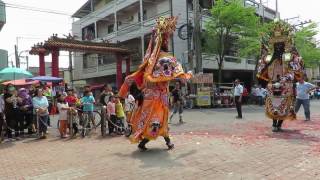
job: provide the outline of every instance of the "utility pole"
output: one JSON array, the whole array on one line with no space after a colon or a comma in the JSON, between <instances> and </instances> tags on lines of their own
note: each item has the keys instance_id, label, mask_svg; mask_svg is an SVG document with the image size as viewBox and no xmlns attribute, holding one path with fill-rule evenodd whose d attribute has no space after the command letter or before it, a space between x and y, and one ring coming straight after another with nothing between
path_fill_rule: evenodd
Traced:
<instances>
[{"instance_id":1,"label":"utility pole","mask_svg":"<svg viewBox=\"0 0 320 180\"><path fill-rule=\"evenodd\" d=\"M200 18L201 15L200 12L199 0L193 0L193 4L194 28L193 39L194 47L194 51L196 62L196 73L201 73L202 71L202 61L201 44L201 35Z\"/></svg>"},{"instance_id":2,"label":"utility pole","mask_svg":"<svg viewBox=\"0 0 320 180\"><path fill-rule=\"evenodd\" d=\"M186 11L187 27L187 53L188 51L187 56L187 58L189 66L189 69L187 70L192 70L193 72L194 68L193 61L193 56L191 52L191 41L192 33L190 32L191 22L189 18L189 4L188 0L186 0Z\"/></svg>"},{"instance_id":3,"label":"utility pole","mask_svg":"<svg viewBox=\"0 0 320 180\"><path fill-rule=\"evenodd\" d=\"M280 17L278 9L278 0L275 1L276 5L276 18L280 19Z\"/></svg>"},{"instance_id":4,"label":"utility pole","mask_svg":"<svg viewBox=\"0 0 320 180\"><path fill-rule=\"evenodd\" d=\"M27 54L25 58L26 58L26 69L28 72L29 68L29 58Z\"/></svg>"},{"instance_id":5,"label":"utility pole","mask_svg":"<svg viewBox=\"0 0 320 180\"><path fill-rule=\"evenodd\" d=\"M260 0L260 8L262 8L262 24L264 24L265 18L265 10L264 6L262 2L262 0Z\"/></svg>"},{"instance_id":6,"label":"utility pole","mask_svg":"<svg viewBox=\"0 0 320 180\"><path fill-rule=\"evenodd\" d=\"M71 88L75 87L74 86L73 81L73 67L72 58L72 54L70 50L69 53L69 66L70 78Z\"/></svg>"},{"instance_id":7,"label":"utility pole","mask_svg":"<svg viewBox=\"0 0 320 180\"><path fill-rule=\"evenodd\" d=\"M140 0L139 3L140 7L139 5L140 11L140 17L137 18L140 18L140 23L141 23L140 27L141 37L140 36L141 42L141 51L142 61L144 60L145 50L145 44L144 40L145 42L144 33L144 16L143 11L144 13L143 6L143 0Z\"/></svg>"},{"instance_id":8,"label":"utility pole","mask_svg":"<svg viewBox=\"0 0 320 180\"><path fill-rule=\"evenodd\" d=\"M15 52L15 59L16 67L20 68L18 67L20 67L20 62L18 53L18 49L17 45L14 46Z\"/></svg>"}]
</instances>

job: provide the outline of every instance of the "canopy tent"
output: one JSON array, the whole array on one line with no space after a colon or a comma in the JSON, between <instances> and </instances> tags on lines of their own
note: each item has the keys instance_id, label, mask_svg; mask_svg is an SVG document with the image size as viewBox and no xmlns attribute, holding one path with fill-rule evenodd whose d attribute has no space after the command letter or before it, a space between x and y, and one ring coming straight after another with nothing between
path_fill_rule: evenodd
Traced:
<instances>
[{"instance_id":1,"label":"canopy tent","mask_svg":"<svg viewBox=\"0 0 320 180\"><path fill-rule=\"evenodd\" d=\"M36 80L34 81L35 80L29 81L28 81L25 79L20 79L18 80L14 80L8 81L1 83L4 85L12 84L16 86L20 86L31 85L39 83L40 82Z\"/></svg>"},{"instance_id":2,"label":"canopy tent","mask_svg":"<svg viewBox=\"0 0 320 180\"><path fill-rule=\"evenodd\" d=\"M26 79L29 80L33 81L36 80L42 82L46 82L59 83L63 81L63 78L60 78L48 76L37 76L35 77Z\"/></svg>"}]
</instances>

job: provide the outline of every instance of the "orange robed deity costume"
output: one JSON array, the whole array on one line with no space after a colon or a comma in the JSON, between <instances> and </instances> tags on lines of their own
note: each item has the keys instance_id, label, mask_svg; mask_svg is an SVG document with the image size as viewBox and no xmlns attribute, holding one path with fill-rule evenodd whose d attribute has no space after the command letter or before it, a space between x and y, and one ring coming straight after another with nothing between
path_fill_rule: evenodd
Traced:
<instances>
[{"instance_id":1,"label":"orange robed deity costume","mask_svg":"<svg viewBox=\"0 0 320 180\"><path fill-rule=\"evenodd\" d=\"M182 67L172 55L166 52L168 45L168 37L175 31L176 21L176 17L166 18L160 17L157 21L147 50L142 64L136 72L127 77L119 92L120 97L125 97L128 93L131 83L136 83L137 87L143 92L143 103L133 111L130 121L132 128L132 134L130 137L131 142L137 143L143 140L147 141L156 139L159 136L163 136L166 140L169 139L168 128L169 105L168 101L169 91L168 87L170 81L177 78L188 79L193 75L190 73L184 73Z\"/></svg>"},{"instance_id":2,"label":"orange robed deity costume","mask_svg":"<svg viewBox=\"0 0 320 180\"><path fill-rule=\"evenodd\" d=\"M303 61L295 47L293 47L293 30L291 26L284 22L279 21L274 23L272 28L269 33L266 33L263 38L263 42L261 52L261 60L259 60L257 77L258 79L267 83L267 87L268 93L265 104L267 118L268 117L273 120L273 131L281 131L281 125L284 120L294 120L296 117L294 110L294 103L295 89L294 84L298 79L303 77L304 71ZM272 53L268 54L270 50Z\"/></svg>"}]
</instances>

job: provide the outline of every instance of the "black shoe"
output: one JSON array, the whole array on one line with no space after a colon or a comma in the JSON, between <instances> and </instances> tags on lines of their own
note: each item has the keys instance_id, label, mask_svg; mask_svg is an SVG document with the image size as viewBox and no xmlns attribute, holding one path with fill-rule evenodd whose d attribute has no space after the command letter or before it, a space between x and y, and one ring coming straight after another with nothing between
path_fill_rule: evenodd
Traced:
<instances>
[{"instance_id":1,"label":"black shoe","mask_svg":"<svg viewBox=\"0 0 320 180\"><path fill-rule=\"evenodd\" d=\"M148 149L144 146L146 145L143 145L139 144L138 147L142 153L143 152L147 150Z\"/></svg>"},{"instance_id":2,"label":"black shoe","mask_svg":"<svg viewBox=\"0 0 320 180\"><path fill-rule=\"evenodd\" d=\"M278 129L278 132L283 132L283 129L280 127L276 128Z\"/></svg>"},{"instance_id":3,"label":"black shoe","mask_svg":"<svg viewBox=\"0 0 320 180\"><path fill-rule=\"evenodd\" d=\"M272 128L272 132L278 132L280 130L278 128L273 126Z\"/></svg>"},{"instance_id":4,"label":"black shoe","mask_svg":"<svg viewBox=\"0 0 320 180\"><path fill-rule=\"evenodd\" d=\"M174 148L174 144L173 143L169 143L168 145L167 143L168 149L169 150L175 149Z\"/></svg>"},{"instance_id":5,"label":"black shoe","mask_svg":"<svg viewBox=\"0 0 320 180\"><path fill-rule=\"evenodd\" d=\"M236 116L236 119L242 119L242 117Z\"/></svg>"}]
</instances>

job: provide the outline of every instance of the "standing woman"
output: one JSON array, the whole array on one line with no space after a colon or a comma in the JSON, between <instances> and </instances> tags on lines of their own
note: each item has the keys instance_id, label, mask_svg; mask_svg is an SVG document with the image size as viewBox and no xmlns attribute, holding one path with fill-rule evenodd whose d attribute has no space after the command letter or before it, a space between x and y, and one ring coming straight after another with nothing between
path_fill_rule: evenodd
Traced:
<instances>
[{"instance_id":1,"label":"standing woman","mask_svg":"<svg viewBox=\"0 0 320 180\"><path fill-rule=\"evenodd\" d=\"M32 98L29 94L27 90L28 89L22 88L18 90L20 91L19 92L18 95L22 100L20 104L21 117L20 118L22 119L23 125L20 130L23 134L26 127L28 130L28 134L32 134L33 132L33 113Z\"/></svg>"},{"instance_id":2,"label":"standing woman","mask_svg":"<svg viewBox=\"0 0 320 180\"><path fill-rule=\"evenodd\" d=\"M43 95L43 90L41 89L37 89L35 93L36 95L33 99L33 104L34 110L36 114L38 117L38 121L39 127L38 127L41 140L46 138L47 125L48 126L49 113L48 109L49 105L47 98L44 96Z\"/></svg>"},{"instance_id":3,"label":"standing woman","mask_svg":"<svg viewBox=\"0 0 320 180\"><path fill-rule=\"evenodd\" d=\"M7 90L5 95L4 93L5 107L5 114L7 126L7 134L9 139L13 138L12 137L12 132L14 129L15 133L15 137L18 138L19 136L20 119L22 119L19 116L19 104L21 101L21 97L20 99L17 95L17 92L15 88L12 84L10 84L7 86Z\"/></svg>"}]
</instances>

